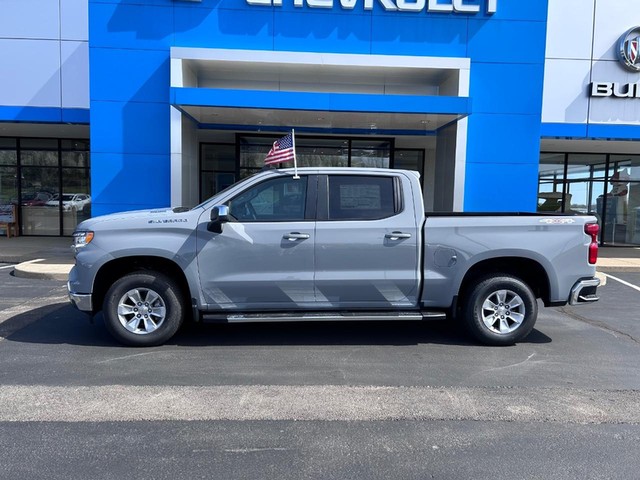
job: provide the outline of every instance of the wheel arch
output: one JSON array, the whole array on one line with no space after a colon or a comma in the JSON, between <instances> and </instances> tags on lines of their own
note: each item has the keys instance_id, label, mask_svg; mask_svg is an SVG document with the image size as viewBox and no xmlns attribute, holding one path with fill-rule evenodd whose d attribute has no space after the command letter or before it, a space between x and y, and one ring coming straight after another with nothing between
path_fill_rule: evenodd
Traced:
<instances>
[{"instance_id":1,"label":"wheel arch","mask_svg":"<svg viewBox=\"0 0 640 480\"><path fill-rule=\"evenodd\" d=\"M183 270L178 264L171 260L163 257L153 256L140 256L134 256L117 258L110 261L101 266L96 275L94 281L92 297L92 301L95 311L101 310L107 292L113 283L118 279L126 275L133 273L141 273L153 271L167 275L178 283L182 297L184 301L185 311L191 311L193 303L192 297L187 279Z\"/></svg>"},{"instance_id":2,"label":"wheel arch","mask_svg":"<svg viewBox=\"0 0 640 480\"><path fill-rule=\"evenodd\" d=\"M468 269L461 282L457 297L462 298L479 279L492 274L500 274L509 275L520 279L531 288L536 298L541 298L545 305L549 305L551 288L548 274L544 267L537 261L529 258L519 257L499 257L480 261Z\"/></svg>"}]
</instances>

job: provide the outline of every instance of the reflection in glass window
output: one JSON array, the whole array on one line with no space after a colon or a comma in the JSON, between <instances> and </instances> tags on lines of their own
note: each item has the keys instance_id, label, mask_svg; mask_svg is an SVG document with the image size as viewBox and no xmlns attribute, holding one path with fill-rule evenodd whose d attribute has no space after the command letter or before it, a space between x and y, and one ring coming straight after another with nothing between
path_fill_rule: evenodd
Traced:
<instances>
[{"instance_id":1,"label":"reflection in glass window","mask_svg":"<svg viewBox=\"0 0 640 480\"><path fill-rule=\"evenodd\" d=\"M576 154L572 153L568 154L567 177L569 180L576 179L605 180L606 174L606 154Z\"/></svg>"},{"instance_id":2,"label":"reflection in glass window","mask_svg":"<svg viewBox=\"0 0 640 480\"><path fill-rule=\"evenodd\" d=\"M389 168L390 156L390 151L391 147L390 142L386 141L381 142L363 141L354 140L352 143L351 160L351 167L362 167Z\"/></svg>"},{"instance_id":3,"label":"reflection in glass window","mask_svg":"<svg viewBox=\"0 0 640 480\"><path fill-rule=\"evenodd\" d=\"M540 212L558 212L562 211L564 202L563 185L564 187L565 158L565 154L541 154L539 168L539 184L537 210Z\"/></svg>"},{"instance_id":4,"label":"reflection in glass window","mask_svg":"<svg viewBox=\"0 0 640 480\"><path fill-rule=\"evenodd\" d=\"M612 176L618 175L622 180L635 181L640 181L640 155L610 155L610 168Z\"/></svg>"},{"instance_id":5,"label":"reflection in glass window","mask_svg":"<svg viewBox=\"0 0 640 480\"><path fill-rule=\"evenodd\" d=\"M263 182L242 193L229 202L230 214L239 221L243 222L260 221L303 221L305 216L307 189L307 176L302 176L298 180L291 177L279 178Z\"/></svg>"},{"instance_id":6,"label":"reflection in glass window","mask_svg":"<svg viewBox=\"0 0 640 480\"><path fill-rule=\"evenodd\" d=\"M7 170L0 167L0 202L8 195L9 201L18 205L19 222L22 235L71 235L78 223L91 216L90 178L89 173L90 157L88 140L20 138L1 143L5 146L12 143L16 146L16 150L10 151L12 168ZM6 161L6 155L0 155L0 166ZM8 151L0 150L3 154Z\"/></svg>"},{"instance_id":7,"label":"reflection in glass window","mask_svg":"<svg viewBox=\"0 0 640 480\"><path fill-rule=\"evenodd\" d=\"M640 155L584 154L543 153L540 158L540 173L538 203L538 211L591 214L597 217L600 228L600 239L603 243L613 245L640 245Z\"/></svg>"},{"instance_id":8,"label":"reflection in glass window","mask_svg":"<svg viewBox=\"0 0 640 480\"><path fill-rule=\"evenodd\" d=\"M16 205L18 204L17 181L17 167L0 166L0 205L12 204Z\"/></svg>"},{"instance_id":9,"label":"reflection in glass window","mask_svg":"<svg viewBox=\"0 0 640 480\"><path fill-rule=\"evenodd\" d=\"M634 244L640 244L640 180L640 156L622 155L610 155L610 175L606 197L606 219L607 231L605 240L613 244L629 245Z\"/></svg>"}]
</instances>

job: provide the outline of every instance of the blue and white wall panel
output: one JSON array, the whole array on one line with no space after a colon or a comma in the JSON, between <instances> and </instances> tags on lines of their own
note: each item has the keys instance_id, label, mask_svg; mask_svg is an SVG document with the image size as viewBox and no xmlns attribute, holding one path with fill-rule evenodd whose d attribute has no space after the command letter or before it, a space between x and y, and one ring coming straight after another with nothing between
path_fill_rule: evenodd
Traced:
<instances>
[{"instance_id":1,"label":"blue and white wall panel","mask_svg":"<svg viewBox=\"0 0 640 480\"><path fill-rule=\"evenodd\" d=\"M498 0L496 14L485 14L486 0L465 0L465 4L482 6L479 14L385 11L378 0L374 1L374 10L365 10L360 0L352 10L342 9L338 0L329 8L294 7L293 0L284 0L281 7L248 5L246 0L204 0L197 2L170 0L89 0L90 22L92 185L95 213L107 213L115 210L162 206L170 203L171 152L170 47L354 54L447 57L471 59L469 89L473 107L467 123L464 210L535 210L545 47L547 1ZM140 184L140 171L145 172L148 188Z\"/></svg>"},{"instance_id":2,"label":"blue and white wall panel","mask_svg":"<svg viewBox=\"0 0 640 480\"><path fill-rule=\"evenodd\" d=\"M627 139L640 138L640 98L590 97L591 82L615 82L623 85L640 83L640 73L629 72L620 64L616 51L619 39L628 29L640 25L640 11L635 2L628 0L549 0L549 13L542 121L542 134L549 137Z\"/></svg>"},{"instance_id":3,"label":"blue and white wall panel","mask_svg":"<svg viewBox=\"0 0 640 480\"><path fill-rule=\"evenodd\" d=\"M87 0L3 0L0 9L0 121L17 122L87 123L89 102L88 53L88 9Z\"/></svg>"}]
</instances>

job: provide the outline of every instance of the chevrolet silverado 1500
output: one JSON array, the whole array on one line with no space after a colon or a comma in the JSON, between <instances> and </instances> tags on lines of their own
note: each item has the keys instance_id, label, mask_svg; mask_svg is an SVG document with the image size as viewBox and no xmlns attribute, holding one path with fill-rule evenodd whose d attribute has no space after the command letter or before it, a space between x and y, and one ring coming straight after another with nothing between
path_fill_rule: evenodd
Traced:
<instances>
[{"instance_id":1,"label":"chevrolet silverado 1500","mask_svg":"<svg viewBox=\"0 0 640 480\"><path fill-rule=\"evenodd\" d=\"M112 214L83 221L74 233L75 265L69 275L68 290L74 306L91 314L102 310L107 329L121 343L138 346L158 345L173 337L185 319L237 322L364 320L412 320L458 318L478 341L494 345L509 345L526 338L536 322L539 298L548 307L597 301L595 270L598 226L593 216L550 214L425 214L419 175L410 171L382 169L304 168L296 179L291 170L267 170L240 181L194 208L159 209Z\"/></svg>"}]
</instances>

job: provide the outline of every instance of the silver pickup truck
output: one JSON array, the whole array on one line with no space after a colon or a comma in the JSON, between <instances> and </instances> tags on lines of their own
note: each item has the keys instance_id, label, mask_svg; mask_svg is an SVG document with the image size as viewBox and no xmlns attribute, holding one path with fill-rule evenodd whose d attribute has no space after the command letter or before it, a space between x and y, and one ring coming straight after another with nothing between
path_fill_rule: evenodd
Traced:
<instances>
[{"instance_id":1,"label":"silver pickup truck","mask_svg":"<svg viewBox=\"0 0 640 480\"><path fill-rule=\"evenodd\" d=\"M78 309L93 314L102 309L107 330L121 343L136 346L159 345L171 338L186 319L231 322L274 322L287 321L460 319L479 342L495 345L510 345L528 336L537 318L538 298L547 306L594 302L599 281L595 276L598 224L593 216L520 214L425 214L418 173L387 169L303 168L296 179L291 170L267 170L239 182L196 207L125 212L82 221L73 236L77 261L68 278L69 298Z\"/></svg>"}]
</instances>

